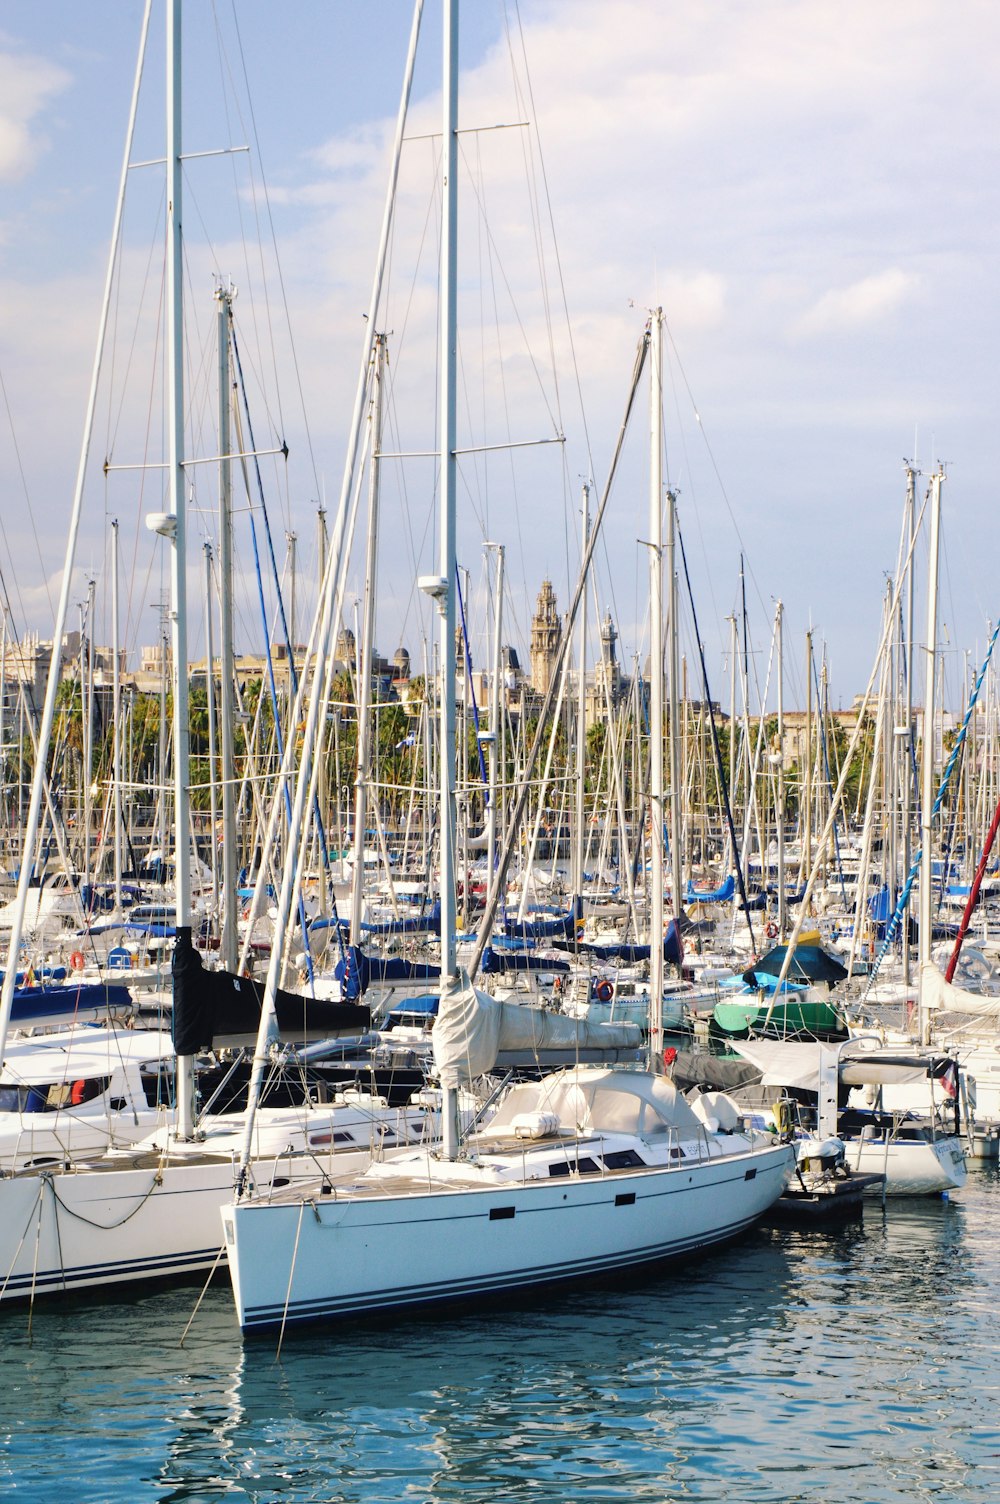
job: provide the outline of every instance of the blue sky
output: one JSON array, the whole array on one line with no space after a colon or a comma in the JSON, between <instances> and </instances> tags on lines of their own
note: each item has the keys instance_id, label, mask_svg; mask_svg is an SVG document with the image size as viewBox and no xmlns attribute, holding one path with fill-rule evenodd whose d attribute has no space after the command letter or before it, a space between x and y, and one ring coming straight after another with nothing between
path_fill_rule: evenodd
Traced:
<instances>
[{"instance_id":1,"label":"blue sky","mask_svg":"<svg viewBox=\"0 0 1000 1504\"><path fill-rule=\"evenodd\" d=\"M512 637L524 645L531 602L545 571L565 604L582 476L605 477L645 309L663 303L672 337L667 416L669 470L680 504L716 696L726 699L725 618L737 605L739 554L745 549L756 661L763 676L774 597L785 600L790 704L804 700L801 640L809 623L827 646L835 704L864 687L878 636L885 576L895 565L905 458L947 462L942 603L953 701L967 649L975 657L999 608L996 585L998 101L991 70L1000 45L1000 12L987 4L762 1L694 6L648 0L526 0L518 10L478 0L463 7L461 120L466 129L532 119L539 138L522 129L463 137L463 420L468 443L566 435L567 445L465 466L460 548L478 600L484 535L509 544ZM212 270L234 277L245 357L255 372L257 435L289 441L289 466L265 468L279 555L288 529L299 533L300 614L309 610L317 496L336 497L410 16L401 0L187 5L185 146L198 151L257 138L261 160L190 164L186 185L193 451L208 445ZM9 410L0 426L4 574L17 626L46 631L62 558L141 15L138 3L6 0L0 27L0 363ZM394 371L393 424L408 448L433 444L434 147L408 145L385 319ZM133 174L118 318L95 446L128 463L159 445L158 388L140 365L156 365L158 176L150 167ZM386 481L378 645L420 652L413 574L433 566L433 470L419 461ZM644 653L645 397L612 505L596 596L618 616L625 657ZM151 639L162 572L138 521L157 483L103 477L95 466L79 563L80 599L90 573L105 581L105 518L120 515L130 570L129 635L133 648ZM162 152L162 10L156 6L136 158ZM439 24L429 4L411 134L437 129ZM209 475L199 476L192 544L214 536ZM277 254L252 249L267 186ZM259 643L250 573L243 582L242 645Z\"/></svg>"}]
</instances>

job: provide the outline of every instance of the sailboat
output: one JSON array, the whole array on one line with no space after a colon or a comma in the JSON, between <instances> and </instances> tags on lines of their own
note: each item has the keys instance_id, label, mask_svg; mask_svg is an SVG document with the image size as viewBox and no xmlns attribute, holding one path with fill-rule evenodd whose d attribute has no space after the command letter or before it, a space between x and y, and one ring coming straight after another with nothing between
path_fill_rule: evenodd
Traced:
<instances>
[{"instance_id":1,"label":"sailboat","mask_svg":"<svg viewBox=\"0 0 1000 1504\"><path fill-rule=\"evenodd\" d=\"M419 582L437 604L440 639L441 996L433 1040L436 1071L443 1093L441 1146L395 1157L355 1177L317 1180L310 1189L245 1191L221 1213L237 1310L243 1329L425 1306L634 1268L724 1242L744 1230L780 1196L792 1168L792 1151L772 1135L748 1135L728 1098L705 1096L692 1108L668 1079L654 1073L579 1066L511 1087L488 1122L460 1143L458 1094L491 1070L509 1029L524 1030L526 1009L487 998L457 968L454 850L455 635L456 433L457 111L458 4L444 0L444 27L439 440L441 483L438 575Z\"/></svg>"},{"instance_id":2,"label":"sailboat","mask_svg":"<svg viewBox=\"0 0 1000 1504\"><path fill-rule=\"evenodd\" d=\"M0 1302L158 1278L187 1276L212 1268L222 1256L218 1209L232 1196L238 1162L245 1182L272 1187L344 1168L359 1171L374 1158L436 1130L435 1102L397 1110L368 1093L347 1091L331 1101L305 1100L301 1107L263 1107L249 1124L241 1113L196 1119L196 1056L212 1021L197 1007L189 1027L182 1006L174 1014L176 1120L149 1138L83 1163L46 1165L0 1178ZM224 971L205 974L192 944L191 861L188 812L187 663L185 634L184 486L184 407L181 352L181 150L179 120L181 0L167 0L168 148L168 325L171 332L170 407L171 511L154 517L155 529L169 539L172 552L173 661L175 714L176 934L173 959L176 1005L193 986L219 993L224 1004L231 991L253 991L253 985ZM122 182L126 176L148 25L148 10L138 64ZM40 753L32 795L34 815L27 852L36 831L45 761ZM9 1020L14 985L11 969L4 981L3 1033ZM58 662L54 654L46 705L54 704ZM353 1009L353 1032L367 1010ZM117 260L117 232L109 261ZM19 936L13 935L10 952L15 955ZM69 555L64 580L73 573Z\"/></svg>"}]
</instances>

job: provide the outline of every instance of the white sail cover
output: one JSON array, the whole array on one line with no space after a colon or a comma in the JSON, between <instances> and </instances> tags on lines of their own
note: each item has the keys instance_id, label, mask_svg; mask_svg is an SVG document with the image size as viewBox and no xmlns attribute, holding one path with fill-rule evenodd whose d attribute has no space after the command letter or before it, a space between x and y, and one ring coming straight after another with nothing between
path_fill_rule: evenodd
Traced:
<instances>
[{"instance_id":1,"label":"white sail cover","mask_svg":"<svg viewBox=\"0 0 1000 1504\"><path fill-rule=\"evenodd\" d=\"M973 993L947 982L933 961L923 962L920 975L921 999L923 1008L929 1012L958 1013L997 1020L1000 1015L1000 997Z\"/></svg>"},{"instance_id":2,"label":"white sail cover","mask_svg":"<svg viewBox=\"0 0 1000 1504\"><path fill-rule=\"evenodd\" d=\"M545 1009L497 1000L473 987L464 971L454 985L443 990L433 1031L433 1054L438 1077L444 1087L460 1087L491 1070L500 1051L562 1049L635 1049L641 1044L641 1031L636 1024L608 1024L562 1015Z\"/></svg>"},{"instance_id":3,"label":"white sail cover","mask_svg":"<svg viewBox=\"0 0 1000 1504\"><path fill-rule=\"evenodd\" d=\"M754 1040L731 1040L732 1049L761 1070L761 1086L819 1091L820 1067L823 1050L832 1048L817 1042ZM840 1079L845 1085L890 1084L907 1084L926 1079L929 1066L936 1057L890 1050L867 1049L859 1045L841 1047L838 1053Z\"/></svg>"}]
</instances>

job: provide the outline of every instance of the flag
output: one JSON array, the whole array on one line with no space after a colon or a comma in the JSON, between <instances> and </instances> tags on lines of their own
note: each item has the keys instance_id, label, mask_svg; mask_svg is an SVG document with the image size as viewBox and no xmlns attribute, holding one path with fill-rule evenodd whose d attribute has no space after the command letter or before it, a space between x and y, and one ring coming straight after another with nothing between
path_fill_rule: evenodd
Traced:
<instances>
[{"instance_id":1,"label":"flag","mask_svg":"<svg viewBox=\"0 0 1000 1504\"><path fill-rule=\"evenodd\" d=\"M945 1094L952 1099L957 1098L958 1082L958 1074L955 1062L951 1061L938 1079L940 1085Z\"/></svg>"}]
</instances>

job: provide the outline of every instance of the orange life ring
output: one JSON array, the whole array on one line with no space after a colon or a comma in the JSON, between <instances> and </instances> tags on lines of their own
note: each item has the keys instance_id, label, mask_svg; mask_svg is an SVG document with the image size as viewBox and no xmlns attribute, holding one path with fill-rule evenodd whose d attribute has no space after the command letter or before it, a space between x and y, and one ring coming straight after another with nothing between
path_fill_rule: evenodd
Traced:
<instances>
[{"instance_id":1,"label":"orange life ring","mask_svg":"<svg viewBox=\"0 0 1000 1504\"><path fill-rule=\"evenodd\" d=\"M81 951L77 950L70 955L70 967L72 971L77 972L82 971L85 967L85 959L84 955Z\"/></svg>"},{"instance_id":2,"label":"orange life ring","mask_svg":"<svg viewBox=\"0 0 1000 1504\"><path fill-rule=\"evenodd\" d=\"M778 933L778 927L776 923L772 921L769 921L766 926L765 932L768 939L773 939L777 937Z\"/></svg>"},{"instance_id":3,"label":"orange life ring","mask_svg":"<svg viewBox=\"0 0 1000 1504\"><path fill-rule=\"evenodd\" d=\"M598 1000L603 1003L610 1002L613 996L613 987L610 981L605 978L599 981L596 988L596 995Z\"/></svg>"}]
</instances>

